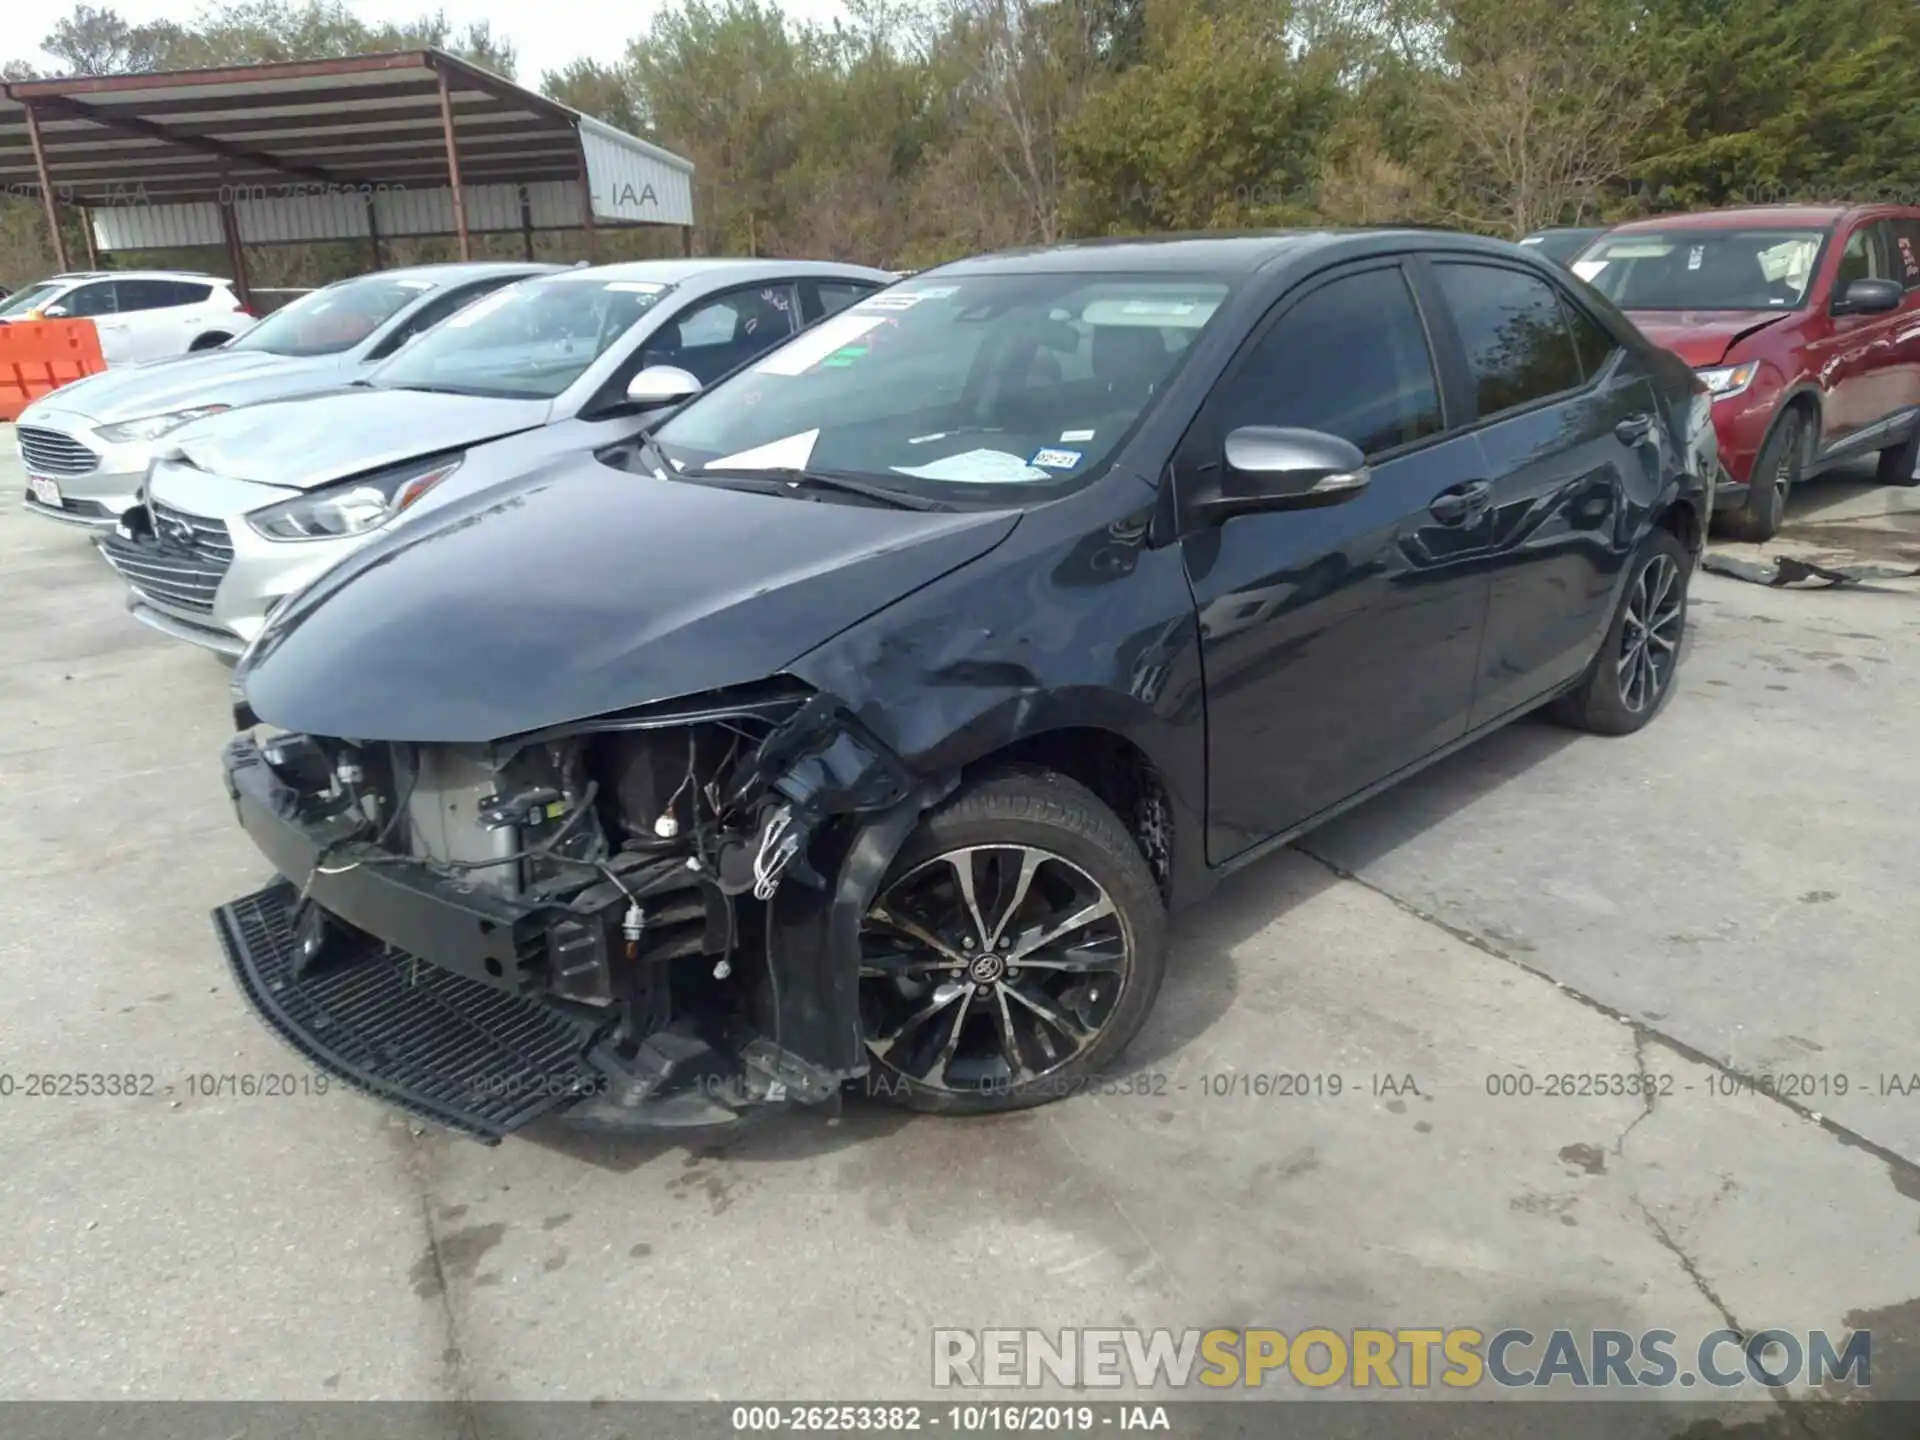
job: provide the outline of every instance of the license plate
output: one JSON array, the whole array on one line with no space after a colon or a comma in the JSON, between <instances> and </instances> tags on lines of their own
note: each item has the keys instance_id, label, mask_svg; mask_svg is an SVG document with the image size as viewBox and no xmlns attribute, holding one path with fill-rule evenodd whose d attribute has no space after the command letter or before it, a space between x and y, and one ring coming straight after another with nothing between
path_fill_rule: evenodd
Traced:
<instances>
[{"instance_id":1,"label":"license plate","mask_svg":"<svg viewBox=\"0 0 1920 1440\"><path fill-rule=\"evenodd\" d=\"M63 501L58 484L53 480L45 477L29 475L28 480L29 487L35 499L43 505L57 508L62 507Z\"/></svg>"}]
</instances>

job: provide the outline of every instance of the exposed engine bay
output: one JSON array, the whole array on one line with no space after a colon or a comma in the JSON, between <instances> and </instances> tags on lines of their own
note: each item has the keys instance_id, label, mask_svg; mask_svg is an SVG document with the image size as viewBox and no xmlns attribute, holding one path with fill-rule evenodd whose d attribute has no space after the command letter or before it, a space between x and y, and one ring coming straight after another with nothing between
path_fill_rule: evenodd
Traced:
<instances>
[{"instance_id":1,"label":"exposed engine bay","mask_svg":"<svg viewBox=\"0 0 1920 1440\"><path fill-rule=\"evenodd\" d=\"M237 739L227 750L228 784L244 823L293 889L284 905L292 952L288 973L266 976L238 926L228 952L269 1019L301 1049L380 1093L408 1102L334 1058L324 1028L352 1006L345 997L326 1000L321 1021L275 1018L276 999L366 966L432 966L565 1019L587 1043L561 1073L490 1079L495 1086L520 1085L587 1123L626 1126L720 1123L766 1103L830 1103L866 1066L857 999L857 919L890 859L932 795L832 697L782 685L645 710L489 746L376 742L296 734ZM495 1072L511 1020L485 1019Z\"/></svg>"}]
</instances>

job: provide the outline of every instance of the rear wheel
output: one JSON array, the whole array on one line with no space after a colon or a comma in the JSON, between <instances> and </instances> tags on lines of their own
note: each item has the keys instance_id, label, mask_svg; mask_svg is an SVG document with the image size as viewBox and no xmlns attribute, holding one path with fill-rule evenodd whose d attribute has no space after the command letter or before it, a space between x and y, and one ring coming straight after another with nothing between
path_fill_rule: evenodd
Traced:
<instances>
[{"instance_id":1,"label":"rear wheel","mask_svg":"<svg viewBox=\"0 0 1920 1440\"><path fill-rule=\"evenodd\" d=\"M1724 530L1735 539L1759 543L1772 538L1783 524L1787 497L1805 469L1809 433L1805 411L1792 407L1778 420L1753 463L1748 491L1743 507L1725 513L1722 521Z\"/></svg>"},{"instance_id":2,"label":"rear wheel","mask_svg":"<svg viewBox=\"0 0 1920 1440\"><path fill-rule=\"evenodd\" d=\"M1885 486L1910 487L1920 484L1920 477L1916 477L1916 469L1920 469L1920 422L1916 422L1909 434L1898 444L1881 451L1878 458L1877 481Z\"/></svg>"},{"instance_id":3,"label":"rear wheel","mask_svg":"<svg viewBox=\"0 0 1920 1440\"><path fill-rule=\"evenodd\" d=\"M1691 557L1679 539L1667 530L1657 530L1643 548L1598 655L1578 686L1555 702L1551 714L1562 723L1597 733L1624 736L1649 723L1668 693L1676 673L1684 628Z\"/></svg>"},{"instance_id":4,"label":"rear wheel","mask_svg":"<svg viewBox=\"0 0 1920 1440\"><path fill-rule=\"evenodd\" d=\"M1110 809L1079 783L1049 772L1018 770L986 777L929 816L908 841L864 921L860 938L860 1005L874 1095L923 1112L976 1113L1027 1108L1070 1093L1119 1054L1141 1027L1159 987L1164 969L1165 917L1161 896L1136 842Z\"/></svg>"}]
</instances>

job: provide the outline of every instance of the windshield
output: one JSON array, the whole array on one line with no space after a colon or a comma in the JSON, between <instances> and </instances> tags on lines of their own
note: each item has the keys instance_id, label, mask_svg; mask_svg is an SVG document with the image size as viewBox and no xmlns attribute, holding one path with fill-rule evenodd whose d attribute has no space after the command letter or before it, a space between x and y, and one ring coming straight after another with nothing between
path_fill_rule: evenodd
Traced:
<instances>
[{"instance_id":1,"label":"windshield","mask_svg":"<svg viewBox=\"0 0 1920 1440\"><path fill-rule=\"evenodd\" d=\"M263 352L294 357L327 355L344 352L364 340L402 308L437 287L432 280L372 275L336 283L311 293L280 308L228 345L227 349Z\"/></svg>"},{"instance_id":2,"label":"windshield","mask_svg":"<svg viewBox=\"0 0 1920 1440\"><path fill-rule=\"evenodd\" d=\"M1624 310L1726 309L1731 310L1791 309L1803 305L1819 251L1828 234L1825 230L1771 228L1629 233L1602 238L1582 253L1571 268Z\"/></svg>"},{"instance_id":3,"label":"windshield","mask_svg":"<svg viewBox=\"0 0 1920 1440\"><path fill-rule=\"evenodd\" d=\"M552 399L561 394L665 295L669 287L659 283L567 274L510 286L478 301L403 350L376 372L371 382L380 388L408 388L503 398Z\"/></svg>"},{"instance_id":4,"label":"windshield","mask_svg":"<svg viewBox=\"0 0 1920 1440\"><path fill-rule=\"evenodd\" d=\"M10 316L21 315L57 294L65 287L59 283L41 282L22 289L0 303L0 316Z\"/></svg>"},{"instance_id":5,"label":"windshield","mask_svg":"<svg viewBox=\"0 0 1920 1440\"><path fill-rule=\"evenodd\" d=\"M906 281L841 311L731 377L675 415L653 436L661 452L685 473L803 469L861 480L946 503L1018 503L1060 492L1092 476L1129 433L1227 296L1229 285L1210 277L1042 273Z\"/></svg>"}]
</instances>

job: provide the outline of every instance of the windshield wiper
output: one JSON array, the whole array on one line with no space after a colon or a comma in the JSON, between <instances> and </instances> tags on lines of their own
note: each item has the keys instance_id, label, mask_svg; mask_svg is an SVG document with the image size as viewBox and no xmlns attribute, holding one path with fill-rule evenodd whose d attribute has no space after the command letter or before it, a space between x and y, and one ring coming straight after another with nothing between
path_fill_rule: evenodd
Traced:
<instances>
[{"instance_id":1,"label":"windshield wiper","mask_svg":"<svg viewBox=\"0 0 1920 1440\"><path fill-rule=\"evenodd\" d=\"M731 480L761 480L767 488L794 491L807 487L830 490L860 496L894 508L923 512L952 511L955 507L948 503L872 484L833 472L792 467L745 470L733 470L705 467L695 472L683 472L697 478L709 476Z\"/></svg>"}]
</instances>

